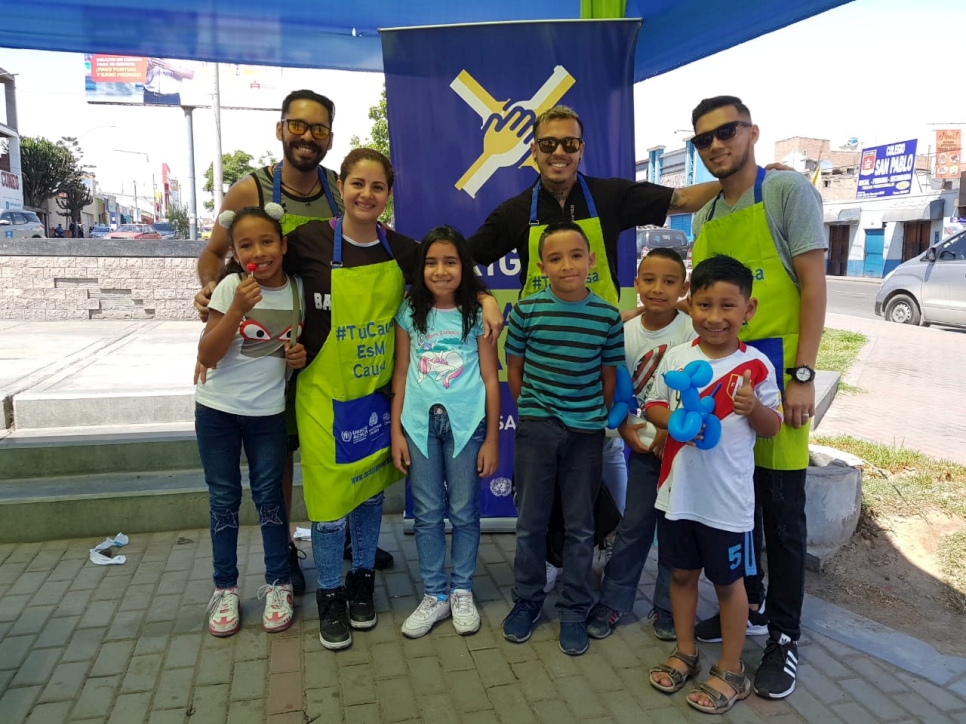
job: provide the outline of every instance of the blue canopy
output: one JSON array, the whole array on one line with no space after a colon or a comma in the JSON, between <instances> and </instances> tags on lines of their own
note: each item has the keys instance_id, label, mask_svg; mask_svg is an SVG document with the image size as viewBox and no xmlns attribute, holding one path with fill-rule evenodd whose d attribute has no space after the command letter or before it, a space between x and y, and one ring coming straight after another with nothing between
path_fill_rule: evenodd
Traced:
<instances>
[{"instance_id":1,"label":"blue canopy","mask_svg":"<svg viewBox=\"0 0 966 724\"><path fill-rule=\"evenodd\" d=\"M304 0L290 3L276 0L15 0L5 4L0 31L0 47L164 57L292 67L326 68L382 72L382 57L378 28L467 23L581 18L581 9L600 4L601 0L493 0L486 2L455 2L451 0L368 0L361 2ZM642 81L850 1L836 0L627 0L624 16L644 18L636 55L635 81Z\"/></svg>"}]
</instances>

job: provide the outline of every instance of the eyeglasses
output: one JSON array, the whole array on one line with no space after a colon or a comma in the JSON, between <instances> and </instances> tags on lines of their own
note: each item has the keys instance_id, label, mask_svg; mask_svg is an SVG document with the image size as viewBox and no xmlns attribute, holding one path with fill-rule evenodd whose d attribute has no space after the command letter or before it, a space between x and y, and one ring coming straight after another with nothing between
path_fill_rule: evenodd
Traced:
<instances>
[{"instance_id":1,"label":"eyeglasses","mask_svg":"<svg viewBox=\"0 0 966 724\"><path fill-rule=\"evenodd\" d=\"M712 145L714 137L723 142L728 141L734 138L737 132L738 126L750 127L754 124L742 121L733 121L722 125L711 131L699 134L692 137L691 142L696 149L703 150L708 148Z\"/></svg>"},{"instance_id":2,"label":"eyeglasses","mask_svg":"<svg viewBox=\"0 0 966 724\"><path fill-rule=\"evenodd\" d=\"M562 146L565 153L575 153L580 150L583 140L582 138L570 137L559 139L551 137L536 139L535 142L539 150L544 153L549 154L553 153L560 144Z\"/></svg>"},{"instance_id":3,"label":"eyeglasses","mask_svg":"<svg viewBox=\"0 0 966 724\"><path fill-rule=\"evenodd\" d=\"M323 141L327 140L331 134L331 128L322 124L309 124L300 119L283 119L290 133L297 136L303 135L309 128L314 139Z\"/></svg>"}]
</instances>

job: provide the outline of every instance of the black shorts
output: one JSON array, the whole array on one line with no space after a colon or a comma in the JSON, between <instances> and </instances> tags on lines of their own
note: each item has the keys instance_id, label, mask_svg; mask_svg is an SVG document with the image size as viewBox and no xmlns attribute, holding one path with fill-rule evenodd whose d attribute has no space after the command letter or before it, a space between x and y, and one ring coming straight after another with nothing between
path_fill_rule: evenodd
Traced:
<instances>
[{"instance_id":1,"label":"black shorts","mask_svg":"<svg viewBox=\"0 0 966 724\"><path fill-rule=\"evenodd\" d=\"M725 586L758 572L752 540L752 532L740 533L725 531L691 520L668 520L661 512L658 521L658 550L660 563L672 569L691 570L704 569L705 575L713 584Z\"/></svg>"},{"instance_id":2,"label":"black shorts","mask_svg":"<svg viewBox=\"0 0 966 724\"><path fill-rule=\"evenodd\" d=\"M298 450L300 446L297 426L296 409L296 384L299 370L293 370L292 374L287 382L285 390L285 402L286 446L287 452L291 454Z\"/></svg>"}]
</instances>

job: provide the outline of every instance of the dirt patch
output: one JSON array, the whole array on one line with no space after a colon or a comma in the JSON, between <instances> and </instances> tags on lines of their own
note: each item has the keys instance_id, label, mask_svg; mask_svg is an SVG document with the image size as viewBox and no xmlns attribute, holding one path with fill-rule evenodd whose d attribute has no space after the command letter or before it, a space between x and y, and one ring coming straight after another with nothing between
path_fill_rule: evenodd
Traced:
<instances>
[{"instance_id":1,"label":"dirt patch","mask_svg":"<svg viewBox=\"0 0 966 724\"><path fill-rule=\"evenodd\" d=\"M966 522L960 517L931 509L914 516L871 516L864 510L855 534L849 543L827 562L823 573L806 572L806 589L809 593L928 643L942 654L966 656L966 591L959 591L944 580L941 558L937 553L941 537L966 532Z\"/></svg>"}]
</instances>

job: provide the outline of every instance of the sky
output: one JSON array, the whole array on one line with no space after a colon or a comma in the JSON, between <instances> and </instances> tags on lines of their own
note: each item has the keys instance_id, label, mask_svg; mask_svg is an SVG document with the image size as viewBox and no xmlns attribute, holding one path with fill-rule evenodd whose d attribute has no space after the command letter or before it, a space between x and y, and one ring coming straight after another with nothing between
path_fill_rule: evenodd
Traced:
<instances>
[{"instance_id":1,"label":"sky","mask_svg":"<svg viewBox=\"0 0 966 724\"><path fill-rule=\"evenodd\" d=\"M701 98L723 94L738 95L750 108L761 133L756 152L758 162L773 161L775 141L796 136L830 139L834 148L854 137L865 147L918 138L920 154L930 150L936 128L966 128L966 96L956 90L962 71L958 29L945 37L944 29L966 28L966 3L955 0L858 0L634 86L637 159L647 158L647 149L661 144L674 151L690 133L690 111ZM184 114L179 108L90 105L85 100L83 55L0 48L0 67L17 76L18 124L21 135L46 137L55 140L68 134L79 138L87 162L95 166L100 191L130 193L134 181L142 189L160 183L160 163L167 163L175 177L188 181L187 129ZM318 70L283 69L284 90L307 87L328 95L337 103L333 145L324 165L336 169L350 148L350 136L369 137L368 108L378 102L383 84L382 74ZM256 158L269 151L279 157L280 145L273 135L277 111L222 111L222 151L245 150ZM202 211L204 173L215 154L215 122L211 110L199 109L193 113L199 215Z\"/></svg>"}]
</instances>

